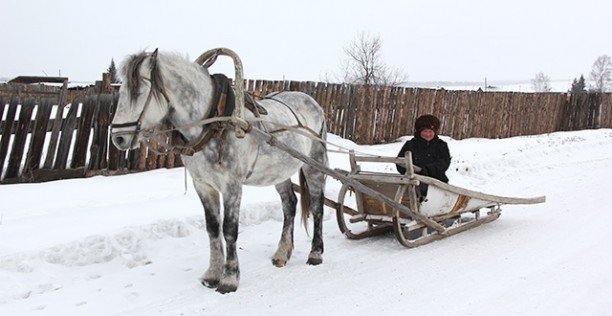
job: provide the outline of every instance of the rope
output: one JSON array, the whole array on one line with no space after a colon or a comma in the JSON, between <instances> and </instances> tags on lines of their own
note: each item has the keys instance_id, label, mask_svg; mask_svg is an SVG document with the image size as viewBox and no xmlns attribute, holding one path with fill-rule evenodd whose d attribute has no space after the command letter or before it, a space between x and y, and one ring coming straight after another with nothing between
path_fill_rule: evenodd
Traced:
<instances>
[{"instance_id":1,"label":"rope","mask_svg":"<svg viewBox=\"0 0 612 316\"><path fill-rule=\"evenodd\" d=\"M184 195L187 195L188 188L187 177L187 169L186 167L182 168L184 169Z\"/></svg>"}]
</instances>

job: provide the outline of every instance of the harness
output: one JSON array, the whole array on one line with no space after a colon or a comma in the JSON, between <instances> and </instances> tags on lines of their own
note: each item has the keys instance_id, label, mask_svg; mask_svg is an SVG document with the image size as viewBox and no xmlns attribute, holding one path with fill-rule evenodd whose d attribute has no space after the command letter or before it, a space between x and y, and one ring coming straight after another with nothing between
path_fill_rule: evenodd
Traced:
<instances>
[{"instance_id":1,"label":"harness","mask_svg":"<svg viewBox=\"0 0 612 316\"><path fill-rule=\"evenodd\" d=\"M190 142L175 128L170 128L171 149L174 153L188 156L192 156L196 153L204 149L214 137L217 141L219 146L218 161L221 162L223 155L223 136L226 130L234 125L230 121L221 119L230 117L235 110L236 102L235 93L231 86L231 80L222 74L215 74L211 76L213 81L214 91L212 104L214 104L206 118L209 119L219 118L220 120L209 123L209 128L203 128L202 132L197 138ZM254 101L249 95L245 93L246 98L245 107L253 113L257 117L263 115L267 115L267 110ZM204 127L205 123L200 125Z\"/></svg>"},{"instance_id":2,"label":"harness","mask_svg":"<svg viewBox=\"0 0 612 316\"><path fill-rule=\"evenodd\" d=\"M215 137L219 143L219 160L221 160L222 154L222 146L223 142L221 140L224 132L231 124L226 121L218 121L210 124L208 129L204 128L201 134L191 142L187 142L186 138L176 129L172 129L171 134L172 149L174 153L191 156L200 151ZM235 96L229 79L224 74L215 74L211 76L214 86L213 103L214 104L206 118L224 117L232 115L235 107Z\"/></svg>"}]
</instances>

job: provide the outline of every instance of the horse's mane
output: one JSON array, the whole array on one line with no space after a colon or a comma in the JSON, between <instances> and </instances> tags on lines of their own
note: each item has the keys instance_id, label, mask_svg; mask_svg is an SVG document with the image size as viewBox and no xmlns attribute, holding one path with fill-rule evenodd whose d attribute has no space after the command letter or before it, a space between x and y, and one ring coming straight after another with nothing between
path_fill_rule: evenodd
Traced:
<instances>
[{"instance_id":1,"label":"horse's mane","mask_svg":"<svg viewBox=\"0 0 612 316\"><path fill-rule=\"evenodd\" d=\"M158 58L156 53L152 53L140 52L140 53L129 56L126 60L122 73L126 80L130 98L133 102L137 98L141 79L140 69L145 60L149 57L155 55L156 58L151 58L149 63L150 77L149 79L151 84L151 88L155 97L159 100L165 93L165 88L164 83L158 63Z\"/></svg>"},{"instance_id":2,"label":"horse's mane","mask_svg":"<svg viewBox=\"0 0 612 316\"><path fill-rule=\"evenodd\" d=\"M165 98L167 99L165 82L163 78L160 64L162 63L171 69L180 69L184 80L193 80L199 74L205 73L209 77L207 68L199 67L192 67L193 63L189 62L186 56L182 56L177 53L148 53L143 51L139 53L128 56L124 62L121 73L127 85L129 95L132 102L138 97L142 76L140 71L145 61L149 57L149 64L150 78L145 78L151 82L151 88L156 99ZM159 104L164 102L157 102Z\"/></svg>"},{"instance_id":3,"label":"horse's mane","mask_svg":"<svg viewBox=\"0 0 612 316\"><path fill-rule=\"evenodd\" d=\"M138 91L140 87L140 75L139 71L140 67L148 55L144 52L142 52L137 54L131 55L126 58L124 66L122 68L122 74L126 81L126 84L128 88L130 98L133 102L136 97Z\"/></svg>"}]
</instances>

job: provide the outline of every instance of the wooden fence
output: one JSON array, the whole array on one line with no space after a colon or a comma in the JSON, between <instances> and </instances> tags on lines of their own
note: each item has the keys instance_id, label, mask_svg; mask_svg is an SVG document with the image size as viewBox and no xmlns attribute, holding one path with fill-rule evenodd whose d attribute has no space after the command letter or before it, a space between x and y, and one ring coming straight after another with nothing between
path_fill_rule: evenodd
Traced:
<instances>
[{"instance_id":1,"label":"wooden fence","mask_svg":"<svg viewBox=\"0 0 612 316\"><path fill-rule=\"evenodd\" d=\"M601 94L585 93L571 95L566 93L529 93L507 92L458 91L439 89L359 86L304 82L256 82L248 81L248 90L263 95L276 89L304 91L314 97L321 105L325 111L330 132L360 144L374 144L391 142L403 135L413 135L413 123L418 116L425 114L434 114L442 120L440 134L457 139L473 137L498 138L594 128L612 128L612 93Z\"/></svg>"},{"instance_id":2,"label":"wooden fence","mask_svg":"<svg viewBox=\"0 0 612 316\"><path fill-rule=\"evenodd\" d=\"M459 139L472 137L498 138L561 131L612 127L612 94L521 93L501 92L455 91L413 88L358 86L306 82L245 80L246 89L259 96L278 90L304 91L317 100L325 111L330 132L364 145L395 141L399 136L413 134L413 121L421 114L431 113L440 117L442 124L440 134ZM32 92L9 96L0 96L0 115L3 119L0 126L0 165L2 169L0 183L35 182L103 174L107 175L181 166L180 157L173 155L157 155L143 146L136 150L118 151L109 140L109 125L113 117L117 100L116 93L75 94L73 102L60 101L66 97L49 98L49 91L41 97ZM165 146L154 142L153 146Z\"/></svg>"}]
</instances>

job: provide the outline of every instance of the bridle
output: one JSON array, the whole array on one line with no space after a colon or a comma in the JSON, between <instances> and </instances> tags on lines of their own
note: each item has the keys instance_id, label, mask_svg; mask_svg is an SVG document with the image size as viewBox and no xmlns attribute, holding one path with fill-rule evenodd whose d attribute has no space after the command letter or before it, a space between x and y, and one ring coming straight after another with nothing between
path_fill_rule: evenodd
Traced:
<instances>
[{"instance_id":1,"label":"bridle","mask_svg":"<svg viewBox=\"0 0 612 316\"><path fill-rule=\"evenodd\" d=\"M136 121L129 122L125 123L115 124L110 124L111 136L134 135L130 144L130 148L134 146L139 134L143 132L151 132L151 130L143 130L141 126L142 124L142 120L150 104L153 97L156 92L152 84L151 85L150 90L146 100L142 111ZM162 90L157 93L161 93L168 105L170 102L166 92ZM127 128L130 127L136 127L132 130L113 131L114 129L121 128ZM150 82L151 82L151 79L144 77L141 78Z\"/></svg>"}]
</instances>

